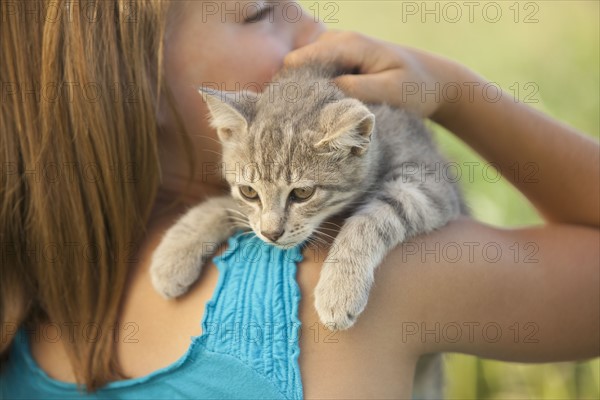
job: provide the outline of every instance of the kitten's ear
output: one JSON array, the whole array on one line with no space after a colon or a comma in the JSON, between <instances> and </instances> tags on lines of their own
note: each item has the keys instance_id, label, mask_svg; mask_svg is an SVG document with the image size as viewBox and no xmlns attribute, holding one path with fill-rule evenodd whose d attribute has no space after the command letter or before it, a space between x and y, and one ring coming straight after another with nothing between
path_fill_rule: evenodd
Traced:
<instances>
[{"instance_id":1,"label":"kitten's ear","mask_svg":"<svg viewBox=\"0 0 600 400\"><path fill-rule=\"evenodd\" d=\"M235 136L246 132L253 112L253 101L256 95L250 92L224 92L199 86L198 91L202 96L208 107L210 116L210 125L217 130L220 140L224 143L230 140Z\"/></svg>"},{"instance_id":2,"label":"kitten's ear","mask_svg":"<svg viewBox=\"0 0 600 400\"><path fill-rule=\"evenodd\" d=\"M325 106L320 116L320 126L326 135L314 145L318 148L328 148L334 151L350 152L356 155L362 155L366 150L370 142L371 136L373 132L375 123L375 117L365 105L356 99L347 98Z\"/></svg>"}]
</instances>

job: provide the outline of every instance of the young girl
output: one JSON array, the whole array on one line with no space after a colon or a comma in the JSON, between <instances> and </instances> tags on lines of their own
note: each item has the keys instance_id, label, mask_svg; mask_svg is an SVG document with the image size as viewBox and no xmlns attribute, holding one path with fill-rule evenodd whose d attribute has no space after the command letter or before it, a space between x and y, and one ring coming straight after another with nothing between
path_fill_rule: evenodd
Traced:
<instances>
[{"instance_id":1,"label":"young girl","mask_svg":"<svg viewBox=\"0 0 600 400\"><path fill-rule=\"evenodd\" d=\"M0 191L0 240L2 248L0 319L2 323L0 390L2 398L54 398L86 397L77 391L76 382L103 398L295 397L318 398L410 398L416 361L425 353L460 352L504 360L538 362L581 359L599 356L599 184L598 143L524 105L510 101L488 102L480 91L453 103L422 102L420 96L403 96L403 84L487 83L468 68L433 55L348 32L327 32L307 14L292 22L283 7L300 9L297 3L283 0L276 5L259 2L155 1L80 3L80 1L3 3L0 68L3 91L0 147L3 163ZM395 249L378 269L367 308L352 329L333 333L318 323L312 297L324 257L307 251L297 261L297 274L280 277L279 285L265 283L261 276L240 278L225 260L207 265L189 293L176 301L166 301L152 289L148 271L151 255L164 233L187 208L228 191L219 173L220 146L206 119L207 109L195 87L212 83L224 90L259 89L285 64L294 65L311 60L335 62L355 73L336 79L345 93L367 102L383 102L410 109L443 125L500 168L531 160L539 165L539 183L511 182L528 197L548 221L544 226L520 229L499 229L465 218ZM302 323L301 335L279 347L266 336L267 313ZM220 325L219 310L231 312L259 325L264 341L235 339L236 327ZM537 244L536 263L514 258L508 250L516 242ZM439 257L440 248L458 247L460 258ZM492 245L502 256L492 258L480 249ZM254 294L263 289L272 303L265 304Z\"/></svg>"}]
</instances>

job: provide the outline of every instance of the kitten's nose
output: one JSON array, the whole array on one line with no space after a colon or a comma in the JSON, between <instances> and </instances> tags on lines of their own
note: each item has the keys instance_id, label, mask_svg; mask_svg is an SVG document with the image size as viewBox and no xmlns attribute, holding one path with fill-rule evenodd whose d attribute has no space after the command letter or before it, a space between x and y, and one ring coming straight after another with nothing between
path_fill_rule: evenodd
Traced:
<instances>
[{"instance_id":1,"label":"kitten's nose","mask_svg":"<svg viewBox=\"0 0 600 400\"><path fill-rule=\"evenodd\" d=\"M274 242L275 242L283 235L284 231L284 229L282 228L274 231L262 231L261 229L261 234L270 240Z\"/></svg>"}]
</instances>

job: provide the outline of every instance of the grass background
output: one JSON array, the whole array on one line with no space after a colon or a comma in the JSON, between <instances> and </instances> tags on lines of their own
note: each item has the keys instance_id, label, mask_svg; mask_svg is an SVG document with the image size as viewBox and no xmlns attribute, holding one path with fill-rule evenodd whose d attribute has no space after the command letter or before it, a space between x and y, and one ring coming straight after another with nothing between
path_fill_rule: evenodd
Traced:
<instances>
[{"instance_id":1,"label":"grass background","mask_svg":"<svg viewBox=\"0 0 600 400\"><path fill-rule=\"evenodd\" d=\"M600 122L599 1L519 1L475 2L471 19L465 2L349 0L325 1L304 0L299 2L310 12L320 17L330 28L356 31L388 41L421 48L459 61L500 86L511 95L519 88L518 99L598 139ZM571 363L525 364L500 362L459 354L448 354L446 366L449 385L446 395L450 399L570 399L600 399L600 359ZM469 202L477 219L497 226L510 227L542 223L540 217L524 197L503 179L497 183L483 177L478 168L471 183L461 180ZM457 139L439 127L434 127L440 145L450 159L458 163L478 161L485 165L484 161ZM424 9L440 12L425 13ZM501 15L494 13L499 8Z\"/></svg>"}]
</instances>

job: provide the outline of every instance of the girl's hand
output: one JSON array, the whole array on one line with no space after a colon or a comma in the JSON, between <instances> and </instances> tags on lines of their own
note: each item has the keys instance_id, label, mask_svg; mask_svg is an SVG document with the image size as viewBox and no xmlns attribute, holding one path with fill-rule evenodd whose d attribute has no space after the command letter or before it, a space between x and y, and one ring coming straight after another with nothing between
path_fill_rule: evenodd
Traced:
<instances>
[{"instance_id":1,"label":"girl's hand","mask_svg":"<svg viewBox=\"0 0 600 400\"><path fill-rule=\"evenodd\" d=\"M346 70L360 73L356 74L343 75L335 79L336 84L348 95L369 103L386 103L394 106L408 108L422 116L434 118L438 114L447 111L454 103L445 102L444 98L452 99L456 97L452 92L453 88L460 85L461 77L465 69L459 64L447 59L415 49L390 43L350 31L339 31L331 30L325 32L314 42L289 53L283 61L286 66L298 65L309 61L332 62ZM442 97L441 89L445 90ZM457 85L447 85L454 82Z\"/></svg>"}]
</instances>

